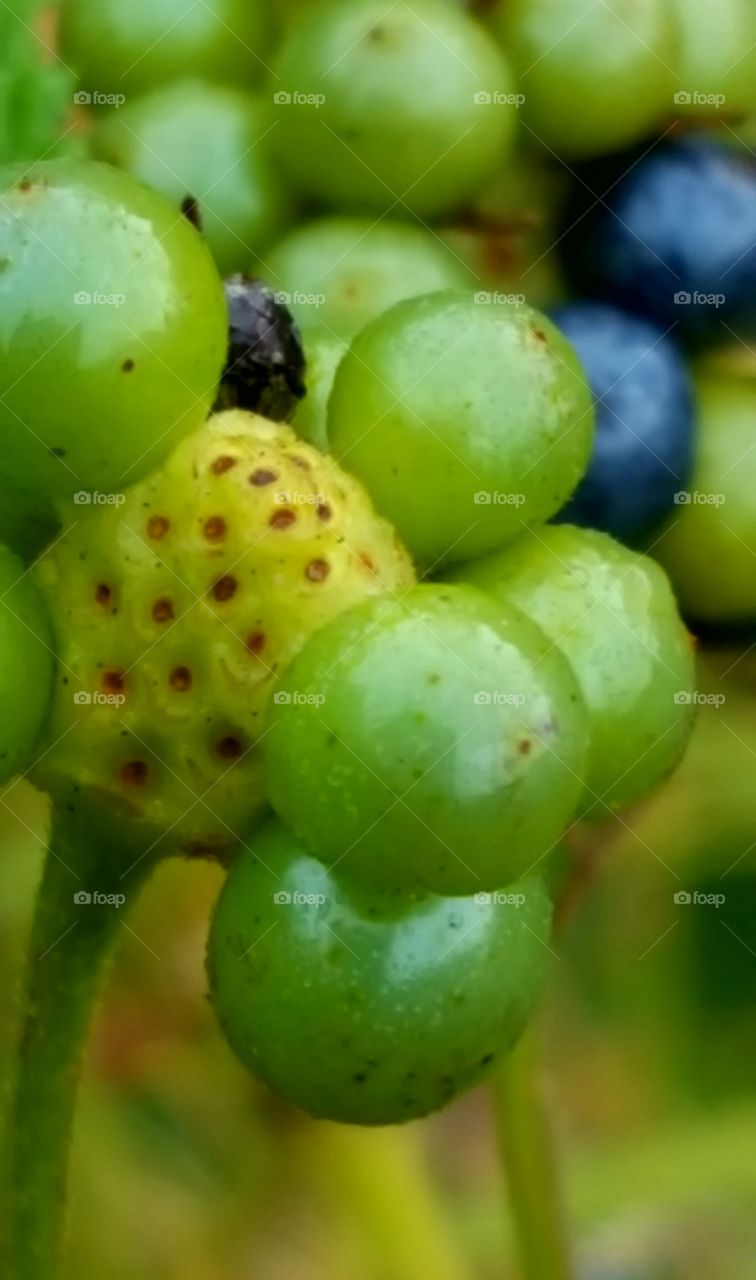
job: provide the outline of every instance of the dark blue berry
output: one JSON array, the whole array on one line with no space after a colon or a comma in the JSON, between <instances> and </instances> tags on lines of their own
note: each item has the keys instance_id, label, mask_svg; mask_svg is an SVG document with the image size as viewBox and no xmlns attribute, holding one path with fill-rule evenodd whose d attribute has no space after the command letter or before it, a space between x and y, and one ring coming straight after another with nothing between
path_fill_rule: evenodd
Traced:
<instances>
[{"instance_id":1,"label":"dark blue berry","mask_svg":"<svg viewBox=\"0 0 756 1280\"><path fill-rule=\"evenodd\" d=\"M591 194L581 187L569 218L572 228L564 240L567 266L582 289L655 319L665 327L678 325L680 334L693 339L727 340L729 327L742 336L756 333L756 162L750 153L724 147L709 138L696 137L662 144L638 161L637 156L616 157L612 166L587 168L584 175Z\"/></svg>"},{"instance_id":2,"label":"dark blue berry","mask_svg":"<svg viewBox=\"0 0 756 1280\"><path fill-rule=\"evenodd\" d=\"M692 465L693 429L693 397L686 365L673 339L654 323L602 303L581 301L555 309L552 318L569 339L581 359L596 400L597 422L594 450L587 473L558 519L608 532L622 540L631 541L662 519L673 504L675 494L684 487Z\"/></svg>"}]
</instances>

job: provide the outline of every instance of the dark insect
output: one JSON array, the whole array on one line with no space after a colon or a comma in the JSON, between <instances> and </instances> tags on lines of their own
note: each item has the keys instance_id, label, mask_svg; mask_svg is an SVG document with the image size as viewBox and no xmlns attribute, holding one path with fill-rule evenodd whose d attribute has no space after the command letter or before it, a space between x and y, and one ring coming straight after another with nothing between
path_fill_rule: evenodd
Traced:
<instances>
[{"instance_id":1,"label":"dark insect","mask_svg":"<svg viewBox=\"0 0 756 1280\"><path fill-rule=\"evenodd\" d=\"M229 352L214 411L237 407L256 412L275 421L287 421L293 416L297 403L305 394L305 359L298 328L286 307L278 302L273 291L262 283L241 275L233 275L224 282L229 310Z\"/></svg>"}]
</instances>

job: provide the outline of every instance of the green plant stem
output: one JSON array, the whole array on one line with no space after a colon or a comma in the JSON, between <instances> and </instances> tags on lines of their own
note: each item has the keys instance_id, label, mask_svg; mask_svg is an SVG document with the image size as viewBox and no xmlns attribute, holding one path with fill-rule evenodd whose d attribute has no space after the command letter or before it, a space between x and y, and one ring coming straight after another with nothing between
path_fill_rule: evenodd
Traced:
<instances>
[{"instance_id":1,"label":"green plant stem","mask_svg":"<svg viewBox=\"0 0 756 1280\"><path fill-rule=\"evenodd\" d=\"M317 1121L304 1127L299 1140L302 1159L312 1170L314 1184L326 1192L334 1219L343 1223L346 1232L358 1231L363 1259L361 1275L388 1280L416 1280L427 1275L435 1280L469 1280L470 1274L458 1242L449 1226L449 1216L429 1178L416 1127L368 1129Z\"/></svg>"},{"instance_id":2,"label":"green plant stem","mask_svg":"<svg viewBox=\"0 0 756 1280\"><path fill-rule=\"evenodd\" d=\"M155 862L154 855L145 856L132 868L138 854L121 838L117 821L78 797L72 802L57 804L31 932L21 1038L5 1136L8 1177L5 1280L52 1280L57 1275L64 1223L68 1153L82 1054L94 1007L115 942L121 936L123 916ZM126 900L120 907L102 902L76 902L76 894L124 895Z\"/></svg>"},{"instance_id":3,"label":"green plant stem","mask_svg":"<svg viewBox=\"0 0 756 1280\"><path fill-rule=\"evenodd\" d=\"M509 1199L520 1259L522 1280L573 1280L574 1274L570 1257L553 1155L552 1138L538 1078L537 1038L530 1028L514 1050L500 1065L492 1078L498 1134L508 1186Z\"/></svg>"}]
</instances>

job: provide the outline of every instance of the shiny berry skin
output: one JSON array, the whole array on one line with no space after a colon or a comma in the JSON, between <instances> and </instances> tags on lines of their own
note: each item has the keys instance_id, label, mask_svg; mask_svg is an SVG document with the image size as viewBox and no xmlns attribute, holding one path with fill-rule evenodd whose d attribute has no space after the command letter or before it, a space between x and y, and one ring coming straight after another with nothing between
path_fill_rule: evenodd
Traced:
<instances>
[{"instance_id":1,"label":"shiny berry skin","mask_svg":"<svg viewBox=\"0 0 756 1280\"><path fill-rule=\"evenodd\" d=\"M207 950L211 1000L228 1041L243 1063L285 1100L317 1117L364 1125L399 1123L434 1111L482 1078L491 1065L512 1047L540 995L549 967L550 903L541 878L535 875L509 887L505 893L477 898L404 897L361 893L313 859L286 828L273 821L249 841L233 862L214 914Z\"/></svg>"},{"instance_id":2,"label":"shiny berry skin","mask_svg":"<svg viewBox=\"0 0 756 1280\"><path fill-rule=\"evenodd\" d=\"M485 293L450 290L404 301L369 323L356 337L338 367L328 407L328 435L332 453L364 481L379 510L393 521L410 550L425 567L466 560L498 548L532 524L554 516L574 490L588 462L593 436L594 405L580 362L564 336L540 311Z\"/></svg>"},{"instance_id":3,"label":"shiny berry skin","mask_svg":"<svg viewBox=\"0 0 756 1280\"><path fill-rule=\"evenodd\" d=\"M596 431L590 464L576 491L557 519L606 531L623 540L639 536L661 520L673 505L675 494L686 485L692 465L694 424L692 389L686 363L672 339L658 325L604 303L573 302L551 311L552 319L569 340L581 360L596 402Z\"/></svg>"},{"instance_id":4,"label":"shiny berry skin","mask_svg":"<svg viewBox=\"0 0 756 1280\"><path fill-rule=\"evenodd\" d=\"M272 290L260 281L234 274L224 282L229 314L229 350L215 409L238 408L257 413L274 421L285 421L292 418L299 402L305 394L305 359L298 329L288 309L278 300Z\"/></svg>"},{"instance_id":5,"label":"shiny berry skin","mask_svg":"<svg viewBox=\"0 0 756 1280\"><path fill-rule=\"evenodd\" d=\"M568 663L536 626L516 610L469 586L421 586L396 598L380 598L349 610L313 635L285 672L269 713L269 727L262 742L271 805L313 851L346 878L372 887L462 894L497 888L523 875L551 852L575 811L582 791L588 736L587 714Z\"/></svg>"},{"instance_id":6,"label":"shiny berry skin","mask_svg":"<svg viewBox=\"0 0 756 1280\"><path fill-rule=\"evenodd\" d=\"M100 163L58 161L2 169L0 180L0 484L45 519L58 503L69 521L79 505L94 502L93 492L115 495L157 465L180 439L204 422L215 395L227 347L227 310L221 282L209 252L195 229L160 196L128 176Z\"/></svg>"},{"instance_id":7,"label":"shiny berry skin","mask_svg":"<svg viewBox=\"0 0 756 1280\"><path fill-rule=\"evenodd\" d=\"M505 606L515 606L536 623L570 663L589 714L591 746L581 809L594 820L634 801L659 783L679 763L690 734L693 716L692 693L696 683L692 642L680 618L669 581L654 560L626 549L604 533L563 524L529 531L503 552L461 567L454 576L492 594Z\"/></svg>"}]
</instances>

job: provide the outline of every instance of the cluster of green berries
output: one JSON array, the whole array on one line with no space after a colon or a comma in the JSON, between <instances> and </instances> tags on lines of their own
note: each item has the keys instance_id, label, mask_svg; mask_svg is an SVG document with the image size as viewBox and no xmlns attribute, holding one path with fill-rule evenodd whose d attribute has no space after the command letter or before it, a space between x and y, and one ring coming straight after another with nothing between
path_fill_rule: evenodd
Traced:
<instances>
[{"instance_id":1,"label":"cluster of green berries","mask_svg":"<svg viewBox=\"0 0 756 1280\"><path fill-rule=\"evenodd\" d=\"M318 448L289 427L235 407L206 418L229 352L224 291L196 228L184 219L169 223L161 199L102 166L52 164L4 173L0 229L2 324L22 376L3 372L7 515L58 530L29 572L9 552L2 566L4 702L3 772L27 768L63 811L72 791L94 795L134 849L219 857L230 867L211 925L208 962L212 999L229 1042L246 1065L281 1095L316 1115L360 1123L389 1123L425 1114L479 1079L514 1042L539 996L549 966L553 858L570 824L634 800L675 766L689 732L693 653L662 569L602 534L547 523L574 489L590 456L594 406L581 366L566 340L542 314L521 305L486 306L461 289L398 303L365 327L339 362ZM66 366L58 393L28 376L34 356L49 374ZM33 696L20 700L16 685L32 661ZM117 301L99 314L94 290ZM278 368L274 403L285 385Z\"/></svg>"}]
</instances>

